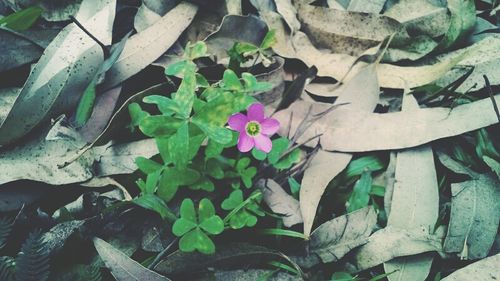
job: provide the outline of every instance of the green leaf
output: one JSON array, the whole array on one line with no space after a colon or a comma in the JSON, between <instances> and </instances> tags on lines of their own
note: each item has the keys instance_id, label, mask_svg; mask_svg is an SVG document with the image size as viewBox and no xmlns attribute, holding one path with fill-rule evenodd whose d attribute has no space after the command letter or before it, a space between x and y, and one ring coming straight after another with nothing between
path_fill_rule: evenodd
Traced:
<instances>
[{"instance_id":1,"label":"green leaf","mask_svg":"<svg viewBox=\"0 0 500 281\"><path fill-rule=\"evenodd\" d=\"M199 203L199 222L203 222L205 220L210 218L215 215L215 210L214 206L210 200L206 198L203 198Z\"/></svg>"},{"instance_id":2,"label":"green leaf","mask_svg":"<svg viewBox=\"0 0 500 281\"><path fill-rule=\"evenodd\" d=\"M189 157L190 156L189 151L189 134L188 123L184 123L179 127L174 135L169 138L168 145L168 151L170 155L170 159L177 167L181 168L185 168L190 160Z\"/></svg>"},{"instance_id":3,"label":"green leaf","mask_svg":"<svg viewBox=\"0 0 500 281\"><path fill-rule=\"evenodd\" d=\"M202 75L198 73L196 73L196 82L198 87L206 88L210 87L210 85L207 79Z\"/></svg>"},{"instance_id":4,"label":"green leaf","mask_svg":"<svg viewBox=\"0 0 500 281\"><path fill-rule=\"evenodd\" d=\"M277 43L276 32L275 30L269 30L261 43L260 48L260 49L264 50L270 48L275 44Z\"/></svg>"},{"instance_id":5,"label":"green leaf","mask_svg":"<svg viewBox=\"0 0 500 281\"><path fill-rule=\"evenodd\" d=\"M273 166L277 169L283 170L286 169L290 168L293 164L300 162L302 154L301 150L297 148L292 151L276 163Z\"/></svg>"},{"instance_id":6,"label":"green leaf","mask_svg":"<svg viewBox=\"0 0 500 281\"><path fill-rule=\"evenodd\" d=\"M235 168L237 172L242 173L245 169L246 168L250 165L251 161L251 159L247 157L242 157L237 163Z\"/></svg>"},{"instance_id":7,"label":"green leaf","mask_svg":"<svg viewBox=\"0 0 500 281\"><path fill-rule=\"evenodd\" d=\"M133 203L142 207L146 209L154 211L158 213L164 219L175 220L176 218L175 216L170 210L162 199L157 196L153 194L144 194L132 200Z\"/></svg>"},{"instance_id":8,"label":"green leaf","mask_svg":"<svg viewBox=\"0 0 500 281\"><path fill-rule=\"evenodd\" d=\"M241 210L237 212L233 215L229 221L229 224L232 229L240 229L246 226L247 227L252 227L256 225L258 221L257 217L251 214L245 209L241 209Z\"/></svg>"},{"instance_id":9,"label":"green leaf","mask_svg":"<svg viewBox=\"0 0 500 281\"><path fill-rule=\"evenodd\" d=\"M445 34L443 38L437 47L437 49L442 50L446 49L457 43L468 34L469 31L474 27L476 20L476 12L475 5L473 0L448 0L448 9L450 12L451 16L449 28Z\"/></svg>"},{"instance_id":10,"label":"green leaf","mask_svg":"<svg viewBox=\"0 0 500 281\"><path fill-rule=\"evenodd\" d=\"M169 136L175 133L177 129L185 123L184 121L172 117L160 115L154 116L148 116L144 117L140 123L139 127L142 132L146 135L152 137L162 137Z\"/></svg>"},{"instance_id":11,"label":"green leaf","mask_svg":"<svg viewBox=\"0 0 500 281\"><path fill-rule=\"evenodd\" d=\"M380 197L384 197L385 193L385 187L383 186L376 185L372 185L370 193L372 195Z\"/></svg>"},{"instance_id":12,"label":"green leaf","mask_svg":"<svg viewBox=\"0 0 500 281\"><path fill-rule=\"evenodd\" d=\"M287 150L289 145L289 141L287 138L281 137L272 141L272 148L268 155L268 159L269 163L273 165L277 163L283 153Z\"/></svg>"},{"instance_id":13,"label":"green leaf","mask_svg":"<svg viewBox=\"0 0 500 281\"><path fill-rule=\"evenodd\" d=\"M199 41L194 44L189 46L188 49L189 50L188 55L190 60L193 60L198 58L207 56L207 46L204 41Z\"/></svg>"},{"instance_id":14,"label":"green leaf","mask_svg":"<svg viewBox=\"0 0 500 281\"><path fill-rule=\"evenodd\" d=\"M176 76L184 72L184 71L188 66L186 65L191 64L193 63L187 60L182 60L177 62L176 62L167 66L165 70L165 74L168 75L172 76Z\"/></svg>"},{"instance_id":15,"label":"green leaf","mask_svg":"<svg viewBox=\"0 0 500 281\"><path fill-rule=\"evenodd\" d=\"M210 159L207 161L207 165L206 170L207 174L216 179L223 179L224 177L224 171L221 166L220 162L215 159Z\"/></svg>"},{"instance_id":16,"label":"green leaf","mask_svg":"<svg viewBox=\"0 0 500 281\"><path fill-rule=\"evenodd\" d=\"M200 228L210 234L215 235L222 233L224 229L224 224L222 220L219 216L213 216L203 220L200 224Z\"/></svg>"},{"instance_id":17,"label":"green leaf","mask_svg":"<svg viewBox=\"0 0 500 281\"><path fill-rule=\"evenodd\" d=\"M183 79L177 91L174 95L174 101L177 103L180 110L179 115L183 118L188 118L191 114L195 98L196 84L196 76L194 70L185 70Z\"/></svg>"},{"instance_id":18,"label":"green leaf","mask_svg":"<svg viewBox=\"0 0 500 281\"><path fill-rule=\"evenodd\" d=\"M234 50L240 55L247 55L243 53L245 53L249 54L252 53L256 53L259 49L258 47L250 43L244 42L237 42L234 46ZM244 61L239 61L242 62Z\"/></svg>"},{"instance_id":19,"label":"green leaf","mask_svg":"<svg viewBox=\"0 0 500 281\"><path fill-rule=\"evenodd\" d=\"M384 168L384 164L378 157L370 155L371 156L364 156L351 161L342 176L345 180L349 180L362 174L365 170L369 170L373 172L380 170Z\"/></svg>"},{"instance_id":20,"label":"green leaf","mask_svg":"<svg viewBox=\"0 0 500 281\"><path fill-rule=\"evenodd\" d=\"M128 107L130 118L131 116L131 128L133 131L135 127L139 126L140 122L146 117L151 115L147 112L142 110L142 109L138 103L130 103Z\"/></svg>"},{"instance_id":21,"label":"green leaf","mask_svg":"<svg viewBox=\"0 0 500 281\"><path fill-rule=\"evenodd\" d=\"M258 231L262 234L268 235L283 236L291 237L296 238L307 239L307 237L303 234L300 232L298 232L290 230L279 229L275 228L270 228L272 229L263 229L260 231Z\"/></svg>"},{"instance_id":22,"label":"green leaf","mask_svg":"<svg viewBox=\"0 0 500 281\"><path fill-rule=\"evenodd\" d=\"M207 144L206 148L205 149L205 155L206 159L213 158L219 156L222 152L224 148L224 145L211 139L210 139Z\"/></svg>"},{"instance_id":23,"label":"green leaf","mask_svg":"<svg viewBox=\"0 0 500 281\"><path fill-rule=\"evenodd\" d=\"M479 158L483 158L485 156L495 159L500 162L500 154L496 149L494 144L489 135L487 130L483 128L476 132L476 139L477 143L475 148L476 150L476 154L477 154Z\"/></svg>"},{"instance_id":24,"label":"green leaf","mask_svg":"<svg viewBox=\"0 0 500 281\"><path fill-rule=\"evenodd\" d=\"M193 201L191 199L187 198L188 199L184 199L181 205L180 210L180 217L187 220L197 224L197 221L195 209Z\"/></svg>"},{"instance_id":25,"label":"green leaf","mask_svg":"<svg viewBox=\"0 0 500 281\"><path fill-rule=\"evenodd\" d=\"M371 190L372 182L371 171L365 171L361 176L361 178L357 181L355 185L352 193L348 201L347 210L349 213L367 206L370 198L369 194Z\"/></svg>"},{"instance_id":26,"label":"green leaf","mask_svg":"<svg viewBox=\"0 0 500 281\"><path fill-rule=\"evenodd\" d=\"M243 193L242 191L238 189L239 190L234 190L229 196L229 197L224 200L221 205L221 208L225 210L232 210L242 203L243 201Z\"/></svg>"},{"instance_id":27,"label":"green leaf","mask_svg":"<svg viewBox=\"0 0 500 281\"><path fill-rule=\"evenodd\" d=\"M238 77L235 72L229 69L226 69L223 75L223 85L224 89L229 90L239 91L243 90L243 87Z\"/></svg>"},{"instance_id":28,"label":"green leaf","mask_svg":"<svg viewBox=\"0 0 500 281\"><path fill-rule=\"evenodd\" d=\"M210 139L221 144L225 144L230 143L233 138L232 132L228 129L223 127L220 127L203 122L193 119L193 123L197 125Z\"/></svg>"},{"instance_id":29,"label":"green leaf","mask_svg":"<svg viewBox=\"0 0 500 281\"><path fill-rule=\"evenodd\" d=\"M267 154L264 152L255 148L253 148L251 152L253 157L258 160L262 161L266 159L267 158Z\"/></svg>"},{"instance_id":30,"label":"green leaf","mask_svg":"<svg viewBox=\"0 0 500 281\"><path fill-rule=\"evenodd\" d=\"M213 192L215 190L215 186L213 182L209 179L207 178L202 178L197 182L189 186L190 189L197 190L204 190L209 192Z\"/></svg>"},{"instance_id":31,"label":"green leaf","mask_svg":"<svg viewBox=\"0 0 500 281\"><path fill-rule=\"evenodd\" d=\"M161 172L159 169L158 171L148 174L147 176L145 188L145 189L141 191L145 194L152 194L155 192L158 185L158 181L160 177Z\"/></svg>"},{"instance_id":32,"label":"green leaf","mask_svg":"<svg viewBox=\"0 0 500 281\"><path fill-rule=\"evenodd\" d=\"M174 197L176 193L179 186L183 186L193 184L200 178L200 173L195 170L190 168L168 167L163 172L160 178L159 182L158 193L162 198L168 202Z\"/></svg>"},{"instance_id":33,"label":"green leaf","mask_svg":"<svg viewBox=\"0 0 500 281\"><path fill-rule=\"evenodd\" d=\"M255 167L250 167L246 169L240 174L241 176L241 178L245 186L245 187L250 188L253 186L253 182L252 181L253 177L257 174L257 168Z\"/></svg>"},{"instance_id":34,"label":"green leaf","mask_svg":"<svg viewBox=\"0 0 500 281\"><path fill-rule=\"evenodd\" d=\"M301 186L293 177L289 177L288 180L288 181L290 188L291 193L295 196L299 194Z\"/></svg>"},{"instance_id":35,"label":"green leaf","mask_svg":"<svg viewBox=\"0 0 500 281\"><path fill-rule=\"evenodd\" d=\"M94 106L96 97L96 81L97 80L93 79L83 93L77 107L75 115L74 125L76 128L80 128L84 126L89 119L93 111Z\"/></svg>"},{"instance_id":36,"label":"green leaf","mask_svg":"<svg viewBox=\"0 0 500 281\"><path fill-rule=\"evenodd\" d=\"M200 229L196 228L182 237L179 242L179 246L182 251L187 252L191 252L197 250L205 254L213 254L215 251L215 246L211 239Z\"/></svg>"},{"instance_id":37,"label":"green leaf","mask_svg":"<svg viewBox=\"0 0 500 281\"><path fill-rule=\"evenodd\" d=\"M0 19L0 26L1 26L17 31L23 31L29 29L37 20L43 12L42 8L36 6L30 7L19 11Z\"/></svg>"},{"instance_id":38,"label":"green leaf","mask_svg":"<svg viewBox=\"0 0 500 281\"><path fill-rule=\"evenodd\" d=\"M264 92L272 89L273 87L272 83L266 82L258 82L258 81L255 76L249 73L245 72L243 73L242 74L242 79L244 82L245 86L245 90L248 92Z\"/></svg>"},{"instance_id":39,"label":"green leaf","mask_svg":"<svg viewBox=\"0 0 500 281\"><path fill-rule=\"evenodd\" d=\"M180 237L184 235L198 226L197 225L195 222L182 218L180 218L176 220L172 228L172 233L177 236Z\"/></svg>"},{"instance_id":40,"label":"green leaf","mask_svg":"<svg viewBox=\"0 0 500 281\"><path fill-rule=\"evenodd\" d=\"M180 111L178 104L173 100L167 97L159 95L150 95L143 98L143 102L145 103L152 104L156 104L158 108L163 115L170 116L174 114L175 113L179 113Z\"/></svg>"},{"instance_id":41,"label":"green leaf","mask_svg":"<svg viewBox=\"0 0 500 281\"><path fill-rule=\"evenodd\" d=\"M164 167L160 164L154 161L144 157L137 157L135 160L135 162L139 169L146 174L154 173L155 172L163 168Z\"/></svg>"}]
</instances>

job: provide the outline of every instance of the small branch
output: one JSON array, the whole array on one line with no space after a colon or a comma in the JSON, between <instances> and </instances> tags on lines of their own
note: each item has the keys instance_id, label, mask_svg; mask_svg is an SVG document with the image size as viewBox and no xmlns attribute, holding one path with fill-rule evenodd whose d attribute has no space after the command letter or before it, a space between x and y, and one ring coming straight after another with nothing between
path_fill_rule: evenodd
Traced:
<instances>
[{"instance_id":1,"label":"small branch","mask_svg":"<svg viewBox=\"0 0 500 281\"><path fill-rule=\"evenodd\" d=\"M74 16L69 16L72 21L85 33L102 48L105 57L109 57L109 53L110 53L109 49L98 39L85 28Z\"/></svg>"},{"instance_id":2,"label":"small branch","mask_svg":"<svg viewBox=\"0 0 500 281\"><path fill-rule=\"evenodd\" d=\"M485 79L486 88L488 89L489 95L493 105L493 107L497 116L497 118L499 121L500 123L500 114L498 106L494 97L492 89L489 81L486 75L483 75L484 81Z\"/></svg>"}]
</instances>

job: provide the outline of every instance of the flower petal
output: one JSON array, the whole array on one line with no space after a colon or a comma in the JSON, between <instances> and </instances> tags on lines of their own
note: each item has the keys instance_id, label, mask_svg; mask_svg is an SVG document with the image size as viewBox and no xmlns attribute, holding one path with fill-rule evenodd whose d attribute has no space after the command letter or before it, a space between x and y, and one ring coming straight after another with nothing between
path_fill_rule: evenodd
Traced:
<instances>
[{"instance_id":1,"label":"flower petal","mask_svg":"<svg viewBox=\"0 0 500 281\"><path fill-rule=\"evenodd\" d=\"M257 135L259 136L254 137L255 147L260 150L266 153L268 153L271 151L272 147L272 143L269 137L263 134Z\"/></svg>"},{"instance_id":2,"label":"flower petal","mask_svg":"<svg viewBox=\"0 0 500 281\"><path fill-rule=\"evenodd\" d=\"M247 152L251 150L254 146L255 145L254 140L253 138L249 136L244 132L242 132L239 137L237 146L239 151L242 152Z\"/></svg>"},{"instance_id":3,"label":"flower petal","mask_svg":"<svg viewBox=\"0 0 500 281\"><path fill-rule=\"evenodd\" d=\"M272 136L274 134L279 130L280 124L278 120L271 118L267 118L260 123L261 127L261 133L262 133L268 136Z\"/></svg>"},{"instance_id":4,"label":"flower petal","mask_svg":"<svg viewBox=\"0 0 500 281\"><path fill-rule=\"evenodd\" d=\"M252 121L256 121L260 122L264 120L264 107L262 104L258 103L255 103L251 105L250 106L247 110L247 112L248 120Z\"/></svg>"},{"instance_id":5,"label":"flower petal","mask_svg":"<svg viewBox=\"0 0 500 281\"><path fill-rule=\"evenodd\" d=\"M241 113L237 113L230 116L228 120L228 123L231 129L241 132L245 132L245 128L247 123L248 123L248 117Z\"/></svg>"}]
</instances>

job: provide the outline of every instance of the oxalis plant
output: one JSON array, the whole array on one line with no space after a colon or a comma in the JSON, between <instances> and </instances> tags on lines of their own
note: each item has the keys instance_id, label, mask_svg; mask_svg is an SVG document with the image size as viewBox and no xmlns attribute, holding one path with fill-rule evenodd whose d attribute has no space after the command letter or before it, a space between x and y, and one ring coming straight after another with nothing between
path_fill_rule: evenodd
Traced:
<instances>
[{"instance_id":1,"label":"oxalis plant","mask_svg":"<svg viewBox=\"0 0 500 281\"><path fill-rule=\"evenodd\" d=\"M166 68L166 76L182 77L176 93L146 96L142 102L157 106L158 113L146 112L136 103L130 105L129 109L133 125L145 135L155 139L160 156L158 161L142 157L136 158L136 164L146 177L136 182L142 193L133 201L138 205L157 212L165 219L173 223L172 233L179 238L179 249L186 252L198 251L207 254L215 253L215 246L210 236L219 235L226 229L238 229L255 226L260 218L266 214L261 205L262 193L255 185L259 168L263 162L277 169L287 169L299 160L300 150L289 152L290 141L285 138L272 138L279 129L279 122L265 115L263 106L251 95L271 89L271 84L260 82L250 73L226 69L221 80L210 84L197 70L196 59L207 56L207 46L202 42L187 45L182 59ZM270 32L259 47L252 48L247 44L236 44L229 52L234 60L244 64L249 55L265 56L265 50L275 40ZM171 211L168 205L174 199L182 201L178 214ZM192 190L182 192L178 189Z\"/></svg>"}]
</instances>

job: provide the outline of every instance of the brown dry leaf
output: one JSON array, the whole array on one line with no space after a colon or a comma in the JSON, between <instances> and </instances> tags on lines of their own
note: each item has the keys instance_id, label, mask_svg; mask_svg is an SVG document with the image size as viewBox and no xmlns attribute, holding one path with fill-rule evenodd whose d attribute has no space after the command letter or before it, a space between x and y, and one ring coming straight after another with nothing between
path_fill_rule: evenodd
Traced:
<instances>
[{"instance_id":1,"label":"brown dry leaf","mask_svg":"<svg viewBox=\"0 0 500 281\"><path fill-rule=\"evenodd\" d=\"M413 147L439 139L458 135L495 124L499 122L490 98L486 98L481 100L452 108L427 108L412 112L399 112L382 114L350 109L346 106L341 106L331 111L309 126L298 140L299 143L321 134L319 141L323 149L330 151L353 152L399 149ZM297 101L286 110L278 112L275 116L287 129L290 125L292 135L309 110L312 106L312 113L319 113L327 111L330 106L323 104L313 104L303 101ZM318 144L318 139L305 144L312 147ZM495 95L496 104L500 103L500 95ZM280 130L280 134L286 133Z\"/></svg>"}]
</instances>

